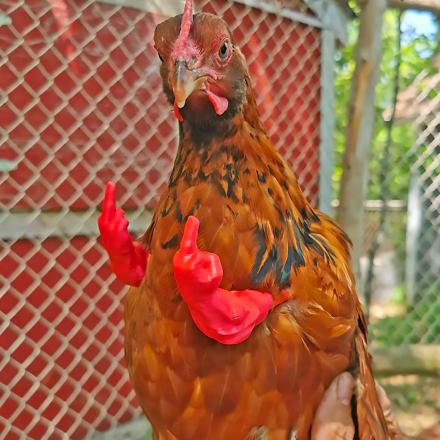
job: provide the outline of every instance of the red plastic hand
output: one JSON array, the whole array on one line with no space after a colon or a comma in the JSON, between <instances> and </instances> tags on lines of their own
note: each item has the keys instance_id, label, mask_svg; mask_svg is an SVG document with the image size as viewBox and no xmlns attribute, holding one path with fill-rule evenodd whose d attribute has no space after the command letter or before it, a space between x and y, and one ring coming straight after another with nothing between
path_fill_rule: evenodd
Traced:
<instances>
[{"instance_id":1,"label":"red plastic hand","mask_svg":"<svg viewBox=\"0 0 440 440\"><path fill-rule=\"evenodd\" d=\"M122 209L115 207L115 184L112 182L107 183L103 205L102 212L98 219L98 224L102 239L103 245L109 255L112 269L115 274L120 280L129 285L135 286L139 286L145 275L148 253L141 244L133 241L128 231L128 222Z\"/></svg>"},{"instance_id":2,"label":"red plastic hand","mask_svg":"<svg viewBox=\"0 0 440 440\"><path fill-rule=\"evenodd\" d=\"M197 241L199 221L196 217L190 216L185 226L180 246L174 257L174 272L177 284L184 288L181 292L182 296L189 293L185 300L191 303L193 294L191 293L198 292L199 295L208 294L217 289L223 276L223 271L219 257L216 254L199 250L197 246Z\"/></svg>"},{"instance_id":3,"label":"red plastic hand","mask_svg":"<svg viewBox=\"0 0 440 440\"><path fill-rule=\"evenodd\" d=\"M174 273L177 286L179 291L189 308L192 318L199 329L207 336L214 339L223 344L237 344L248 338L255 326L264 320L273 305L273 299L270 293L251 290L235 291L229 291L219 288L223 273L219 257L215 254L199 250L197 246L197 239L199 222L196 218L191 216L186 223L180 247L174 257Z\"/></svg>"}]
</instances>

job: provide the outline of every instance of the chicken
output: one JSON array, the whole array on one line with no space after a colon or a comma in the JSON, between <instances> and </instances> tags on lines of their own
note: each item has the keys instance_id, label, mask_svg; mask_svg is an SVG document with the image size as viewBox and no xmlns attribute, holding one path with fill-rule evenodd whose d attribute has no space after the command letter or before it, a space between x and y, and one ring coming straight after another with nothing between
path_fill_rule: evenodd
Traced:
<instances>
[{"instance_id":1,"label":"chicken","mask_svg":"<svg viewBox=\"0 0 440 440\"><path fill-rule=\"evenodd\" d=\"M360 378L355 408L359 439L390 439L375 389L367 346L367 327L357 295L350 265L349 240L340 228L327 216L312 207L302 193L292 172L271 143L260 120L245 60L224 21L216 16L204 13L193 14L191 0L186 0L184 13L158 24L154 35L155 46L162 62L160 71L165 92L179 122L180 135L179 146L169 184L155 209L151 225L140 241L131 241L123 211L115 207L115 185L108 184L99 227L116 276L132 286L125 301L125 352L129 373L141 407L153 426L155 439L228 439L308 439L315 410L326 388L335 376L346 370L354 371Z\"/></svg>"}]
</instances>

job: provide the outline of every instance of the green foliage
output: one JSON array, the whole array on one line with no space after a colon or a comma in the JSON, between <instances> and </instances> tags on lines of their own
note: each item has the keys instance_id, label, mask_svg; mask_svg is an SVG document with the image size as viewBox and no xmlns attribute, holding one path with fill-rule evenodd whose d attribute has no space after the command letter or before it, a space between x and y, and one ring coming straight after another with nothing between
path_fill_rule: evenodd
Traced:
<instances>
[{"instance_id":1,"label":"green foliage","mask_svg":"<svg viewBox=\"0 0 440 440\"><path fill-rule=\"evenodd\" d=\"M368 199L381 199L380 170L386 138L386 127L383 117L383 112L391 107L393 94L398 32L396 28L397 10L387 10L384 18L383 41L383 53L379 79L376 91L376 111L374 133L371 149L370 172L370 180L368 188ZM354 19L349 26L349 44L340 50L336 59L335 96L336 102L336 129L335 168L333 178L335 198L339 193L339 188L342 171L341 160L345 145L345 141L348 104L352 83L352 78L355 66L355 52L359 27L359 19ZM419 73L424 70L433 71L432 58L437 49L438 43L436 36L417 33L413 29L406 27L402 34L402 44L401 53L402 59L400 71L401 79L400 90L406 89L414 80ZM404 199L407 193L409 181L409 160L402 160L414 142L415 134L410 123L403 124L399 123L393 127L393 140L390 153L392 166L387 181L389 188L390 198L399 199Z\"/></svg>"},{"instance_id":2,"label":"green foliage","mask_svg":"<svg viewBox=\"0 0 440 440\"><path fill-rule=\"evenodd\" d=\"M404 313L393 316L389 316L378 320L370 324L370 329L371 339L381 346L390 346L422 343L427 344L438 344L440 341L440 323L437 319L440 314L440 303L436 301L436 297L433 295L410 307L409 305Z\"/></svg>"}]
</instances>

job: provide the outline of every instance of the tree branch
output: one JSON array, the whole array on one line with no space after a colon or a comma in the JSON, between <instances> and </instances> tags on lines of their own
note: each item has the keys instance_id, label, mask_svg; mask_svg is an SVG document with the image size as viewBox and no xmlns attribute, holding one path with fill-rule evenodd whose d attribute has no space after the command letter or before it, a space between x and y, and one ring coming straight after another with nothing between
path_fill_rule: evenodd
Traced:
<instances>
[{"instance_id":1,"label":"tree branch","mask_svg":"<svg viewBox=\"0 0 440 440\"><path fill-rule=\"evenodd\" d=\"M414 9L430 11L435 13L440 14L440 0L388 0L388 7L392 8L403 9Z\"/></svg>"},{"instance_id":2,"label":"tree branch","mask_svg":"<svg viewBox=\"0 0 440 440\"><path fill-rule=\"evenodd\" d=\"M364 211L363 207L366 191L368 163L371 142L373 133L375 109L374 105L375 91L382 51L382 33L383 17L386 6L386 0L370 0L363 4L360 15L360 27L356 55L356 66L353 78L351 94L349 105L346 144L343 160L343 171L341 182L340 203L337 214L337 220L353 242L352 260L356 279L360 282L360 268L359 263L363 245L364 217Z\"/></svg>"},{"instance_id":3,"label":"tree branch","mask_svg":"<svg viewBox=\"0 0 440 440\"><path fill-rule=\"evenodd\" d=\"M393 131L400 85L400 71L402 60L402 52L401 47L402 33L401 29L402 11L399 11L396 23L396 32L397 36L396 43L396 61L395 65L392 110L391 116L387 126L387 137L383 153L383 159L380 166L379 175L382 205L379 214L379 225L369 250L368 255L368 267L364 293L366 314L368 319L369 315L373 290L374 268L374 263L381 244L383 240L387 212L389 193L389 179L391 146L393 141Z\"/></svg>"}]
</instances>

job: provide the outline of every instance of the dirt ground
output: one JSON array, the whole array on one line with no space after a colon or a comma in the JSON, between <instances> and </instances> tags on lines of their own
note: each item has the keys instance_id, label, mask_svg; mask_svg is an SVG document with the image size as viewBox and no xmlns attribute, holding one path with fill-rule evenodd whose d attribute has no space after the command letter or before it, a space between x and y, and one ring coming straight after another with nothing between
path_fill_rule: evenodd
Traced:
<instances>
[{"instance_id":1,"label":"dirt ground","mask_svg":"<svg viewBox=\"0 0 440 440\"><path fill-rule=\"evenodd\" d=\"M393 404L394 413L398 424L401 430L408 435L415 435L437 423L440 423L440 378L413 376L394 376L387 378L381 378L380 382L386 391Z\"/></svg>"}]
</instances>

